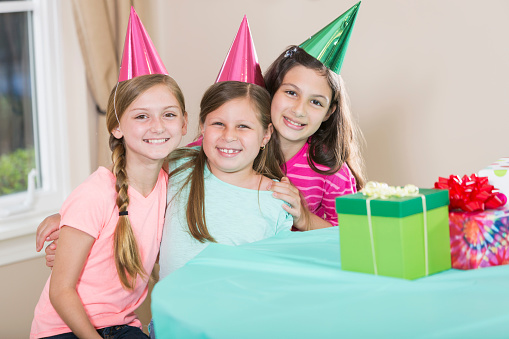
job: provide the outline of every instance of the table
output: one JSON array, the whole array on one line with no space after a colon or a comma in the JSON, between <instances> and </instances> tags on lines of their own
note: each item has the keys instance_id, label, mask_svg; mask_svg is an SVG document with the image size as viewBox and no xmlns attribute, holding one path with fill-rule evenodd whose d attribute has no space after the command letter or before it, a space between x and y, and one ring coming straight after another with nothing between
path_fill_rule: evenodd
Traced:
<instances>
[{"instance_id":1,"label":"table","mask_svg":"<svg viewBox=\"0 0 509 339\"><path fill-rule=\"evenodd\" d=\"M413 281L345 271L341 270L338 228L304 232L285 232L265 240L236 247L212 244L186 265L156 284L152 297L152 310L157 338L209 338L213 339L242 338L446 338L509 338L509 265L466 271L453 269Z\"/></svg>"}]
</instances>

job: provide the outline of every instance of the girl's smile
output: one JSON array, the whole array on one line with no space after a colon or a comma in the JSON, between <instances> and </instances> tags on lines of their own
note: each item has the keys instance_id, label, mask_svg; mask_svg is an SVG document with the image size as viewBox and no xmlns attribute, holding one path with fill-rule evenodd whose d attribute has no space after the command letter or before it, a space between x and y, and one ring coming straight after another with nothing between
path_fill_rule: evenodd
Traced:
<instances>
[{"instance_id":1,"label":"girl's smile","mask_svg":"<svg viewBox=\"0 0 509 339\"><path fill-rule=\"evenodd\" d=\"M222 148L217 148L219 152L220 152L222 156L229 157L233 157L240 153L241 151L240 149Z\"/></svg>"},{"instance_id":2,"label":"girl's smile","mask_svg":"<svg viewBox=\"0 0 509 339\"><path fill-rule=\"evenodd\" d=\"M163 139L149 139L143 140L146 142L152 144L158 144L163 143L169 140L169 138L165 138Z\"/></svg>"},{"instance_id":3,"label":"girl's smile","mask_svg":"<svg viewBox=\"0 0 509 339\"><path fill-rule=\"evenodd\" d=\"M307 124L299 123L285 116L283 116L285 125L293 129L299 130L303 129L306 125Z\"/></svg>"}]
</instances>

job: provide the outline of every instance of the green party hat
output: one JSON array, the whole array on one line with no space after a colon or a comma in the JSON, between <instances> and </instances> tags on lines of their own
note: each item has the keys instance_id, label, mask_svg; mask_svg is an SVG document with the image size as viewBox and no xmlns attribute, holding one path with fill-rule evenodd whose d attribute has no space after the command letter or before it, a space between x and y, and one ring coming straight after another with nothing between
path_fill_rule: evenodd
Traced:
<instances>
[{"instance_id":1,"label":"green party hat","mask_svg":"<svg viewBox=\"0 0 509 339\"><path fill-rule=\"evenodd\" d=\"M354 25L359 7L361 2L359 2L311 37L304 42L299 46L309 54L314 57L335 73L339 74L347 48L352 30Z\"/></svg>"}]
</instances>

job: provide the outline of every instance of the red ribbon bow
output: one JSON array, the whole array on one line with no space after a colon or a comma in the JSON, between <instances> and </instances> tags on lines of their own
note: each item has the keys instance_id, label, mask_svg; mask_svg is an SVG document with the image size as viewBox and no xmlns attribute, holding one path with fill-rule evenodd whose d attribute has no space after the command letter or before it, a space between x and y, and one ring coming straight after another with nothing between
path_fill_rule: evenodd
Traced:
<instances>
[{"instance_id":1,"label":"red ribbon bow","mask_svg":"<svg viewBox=\"0 0 509 339\"><path fill-rule=\"evenodd\" d=\"M507 197L488 183L488 177L479 177L473 173L470 177L465 175L461 178L455 175L450 175L448 179L447 178L439 177L439 181L435 183L434 187L438 189L448 189L450 201L449 208L452 209L460 209L467 212L478 211L482 211L486 209L493 209L504 205L507 201Z\"/></svg>"}]
</instances>

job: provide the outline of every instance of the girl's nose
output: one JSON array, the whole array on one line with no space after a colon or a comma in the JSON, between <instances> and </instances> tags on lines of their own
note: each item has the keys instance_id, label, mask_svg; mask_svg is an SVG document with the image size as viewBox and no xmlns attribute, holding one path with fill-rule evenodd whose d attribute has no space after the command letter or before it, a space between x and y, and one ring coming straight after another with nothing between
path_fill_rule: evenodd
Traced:
<instances>
[{"instance_id":1,"label":"girl's nose","mask_svg":"<svg viewBox=\"0 0 509 339\"><path fill-rule=\"evenodd\" d=\"M152 123L151 128L151 130L155 133L160 133L164 132L165 128L165 126L161 118L155 118Z\"/></svg>"},{"instance_id":2,"label":"girl's nose","mask_svg":"<svg viewBox=\"0 0 509 339\"><path fill-rule=\"evenodd\" d=\"M292 110L296 117L301 117L305 116L305 104L304 100L297 100L294 105L292 109Z\"/></svg>"},{"instance_id":3,"label":"girl's nose","mask_svg":"<svg viewBox=\"0 0 509 339\"><path fill-rule=\"evenodd\" d=\"M223 137L225 141L230 142L237 140L237 134L235 128L225 128Z\"/></svg>"}]
</instances>

